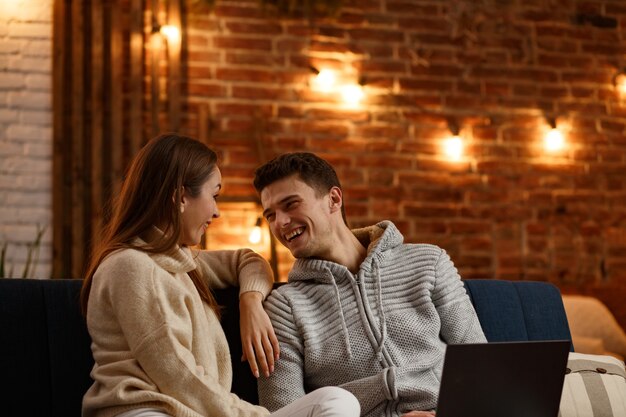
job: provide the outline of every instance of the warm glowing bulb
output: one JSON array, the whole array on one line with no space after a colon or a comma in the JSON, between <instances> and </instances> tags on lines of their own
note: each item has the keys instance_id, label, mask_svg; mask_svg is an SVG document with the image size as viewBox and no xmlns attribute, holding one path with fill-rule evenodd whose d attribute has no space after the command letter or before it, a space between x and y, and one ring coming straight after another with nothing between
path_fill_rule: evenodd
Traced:
<instances>
[{"instance_id":1,"label":"warm glowing bulb","mask_svg":"<svg viewBox=\"0 0 626 417\"><path fill-rule=\"evenodd\" d=\"M561 150L564 146L564 138L562 132L556 128L552 128L546 135L544 140L544 144L547 151L551 152L555 152Z\"/></svg>"},{"instance_id":2,"label":"warm glowing bulb","mask_svg":"<svg viewBox=\"0 0 626 417\"><path fill-rule=\"evenodd\" d=\"M621 94L626 94L626 76L625 74L621 74L615 78L615 84L617 87L619 92L623 93Z\"/></svg>"},{"instance_id":3,"label":"warm glowing bulb","mask_svg":"<svg viewBox=\"0 0 626 417\"><path fill-rule=\"evenodd\" d=\"M262 231L260 226L254 226L249 235L248 239L251 244L256 244L260 243L262 235Z\"/></svg>"},{"instance_id":4,"label":"warm glowing bulb","mask_svg":"<svg viewBox=\"0 0 626 417\"><path fill-rule=\"evenodd\" d=\"M160 33L166 37L169 42L176 42L180 40L180 32L179 28L173 25L164 25L160 27Z\"/></svg>"},{"instance_id":5,"label":"warm glowing bulb","mask_svg":"<svg viewBox=\"0 0 626 417\"><path fill-rule=\"evenodd\" d=\"M318 90L324 92L331 92L336 82L336 75L334 71L326 69L322 69L317 75L314 80L314 83L317 89Z\"/></svg>"},{"instance_id":6,"label":"warm glowing bulb","mask_svg":"<svg viewBox=\"0 0 626 417\"><path fill-rule=\"evenodd\" d=\"M456 161L460 160L463 154L463 142L461 138L457 135L447 139L444 144L445 154L452 160Z\"/></svg>"},{"instance_id":7,"label":"warm glowing bulb","mask_svg":"<svg viewBox=\"0 0 626 417\"><path fill-rule=\"evenodd\" d=\"M362 87L358 85L345 85L341 90L341 94L343 99L346 104L354 106L359 104L364 97L364 93Z\"/></svg>"}]
</instances>

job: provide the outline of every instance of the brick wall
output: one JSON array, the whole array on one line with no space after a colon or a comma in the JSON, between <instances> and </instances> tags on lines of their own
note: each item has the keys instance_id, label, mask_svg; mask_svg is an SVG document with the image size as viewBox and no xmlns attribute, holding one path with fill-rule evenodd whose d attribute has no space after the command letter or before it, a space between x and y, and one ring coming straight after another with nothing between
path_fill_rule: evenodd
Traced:
<instances>
[{"instance_id":1,"label":"brick wall","mask_svg":"<svg viewBox=\"0 0 626 417\"><path fill-rule=\"evenodd\" d=\"M251 195L250 177L261 160L286 151L311 150L329 159L336 167L344 185L347 211L354 227L385 219L394 220L409 242L431 242L448 250L464 278L534 279L554 282L564 291L599 295L626 326L626 182L626 96L622 96L613 82L617 70L626 66L626 5L616 1L374 0L348 0L335 19L278 18L260 9L257 1L221 1L211 10L190 2L186 16L185 41L186 104L184 130L191 135L201 135L221 152L226 195ZM337 94L315 91L310 67L337 69L345 79L362 82L365 96L359 107L346 107ZM456 124L465 143L464 157L453 163L442 153L442 144ZM546 153L542 143L552 117L564 134L567 147L555 154Z\"/></svg>"},{"instance_id":2,"label":"brick wall","mask_svg":"<svg viewBox=\"0 0 626 417\"><path fill-rule=\"evenodd\" d=\"M47 227L39 253L37 268L29 273L29 277L44 278L50 277L51 265L51 193L52 151L51 74L52 0L13 0L1 2L0 7L0 244L7 244L7 273L12 270L12 276L22 276L28 255L28 245L34 241L39 227Z\"/></svg>"}]
</instances>

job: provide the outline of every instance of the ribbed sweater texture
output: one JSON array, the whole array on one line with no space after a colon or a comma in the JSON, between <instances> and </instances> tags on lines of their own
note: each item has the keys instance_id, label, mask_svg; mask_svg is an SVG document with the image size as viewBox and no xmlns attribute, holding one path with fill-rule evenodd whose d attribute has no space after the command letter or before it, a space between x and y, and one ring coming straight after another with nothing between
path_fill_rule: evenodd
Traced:
<instances>
[{"instance_id":1,"label":"ribbed sweater texture","mask_svg":"<svg viewBox=\"0 0 626 417\"><path fill-rule=\"evenodd\" d=\"M436 408L446 343L482 343L486 340L475 312L456 269L446 252L437 246L425 244L403 244L403 237L392 222L385 221L376 225L352 232L369 251L357 274L353 274L343 265L316 259L297 259L289 275L289 283L273 291L264 304L271 319L281 346L281 356L271 377L259 379L260 404L271 410L275 410L322 386L340 386L352 392L360 400L363 417L396 417L409 410L432 410Z\"/></svg>"},{"instance_id":2,"label":"ribbed sweater texture","mask_svg":"<svg viewBox=\"0 0 626 417\"><path fill-rule=\"evenodd\" d=\"M145 407L158 407L175 417L261 417L269 414L266 409L246 402L231 393L232 369L228 344L216 314L201 298L187 272L197 268L212 288L240 285L240 293L257 290L265 296L271 291L272 274L266 261L250 250L193 252L186 248L176 248L172 253L153 255L134 249L125 249L112 253L101 263L94 276L88 305L87 325L92 341L92 350L95 362L91 375L94 382L83 398L83 417L109 417L133 409Z\"/></svg>"}]
</instances>

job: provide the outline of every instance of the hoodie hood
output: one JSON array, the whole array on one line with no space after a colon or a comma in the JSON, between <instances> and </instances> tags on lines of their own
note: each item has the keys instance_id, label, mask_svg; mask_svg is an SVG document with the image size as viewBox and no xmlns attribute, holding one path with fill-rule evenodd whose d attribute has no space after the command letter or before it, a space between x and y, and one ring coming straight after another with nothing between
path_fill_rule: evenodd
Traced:
<instances>
[{"instance_id":1,"label":"hoodie hood","mask_svg":"<svg viewBox=\"0 0 626 417\"><path fill-rule=\"evenodd\" d=\"M327 284L332 287L336 301L337 313L341 319L343 338L348 358L352 358L352 353L349 333L342 306L342 301L338 285L339 282L348 282L353 292L363 294L364 303L359 312L363 323L371 329L370 340L378 355L382 361L387 329L385 314L382 299L382 278L380 274L380 267L383 262L387 251L403 244L403 237L393 223L389 221L383 221L375 225L351 231L360 243L367 248L367 254L356 274L352 274L345 266L329 261L317 259L297 259L289 275L289 282L306 282L320 284ZM364 279L375 284L375 294L371 304L364 300L368 298ZM374 313L373 308L379 312L376 318Z\"/></svg>"},{"instance_id":2,"label":"hoodie hood","mask_svg":"<svg viewBox=\"0 0 626 417\"><path fill-rule=\"evenodd\" d=\"M404 240L403 236L392 222L385 220L371 226L352 230L352 232L360 243L367 248L367 255L359 269L370 270L374 256L380 261L384 258L385 252L402 244ZM296 259L288 277L289 282L306 281L314 281L320 283L332 283L334 280L333 276L341 276L344 274L351 274L345 266L333 262L320 259L306 258Z\"/></svg>"}]
</instances>

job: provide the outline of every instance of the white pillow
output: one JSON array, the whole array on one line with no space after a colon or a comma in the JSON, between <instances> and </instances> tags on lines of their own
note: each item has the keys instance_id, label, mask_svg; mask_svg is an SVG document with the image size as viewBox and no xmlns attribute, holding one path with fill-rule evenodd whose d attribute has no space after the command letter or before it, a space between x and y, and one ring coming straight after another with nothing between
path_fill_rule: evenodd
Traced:
<instances>
[{"instance_id":1,"label":"white pillow","mask_svg":"<svg viewBox=\"0 0 626 417\"><path fill-rule=\"evenodd\" d=\"M624 362L610 356L586 354L570 352L569 356L560 406L559 417L626 417L626 374Z\"/></svg>"}]
</instances>

